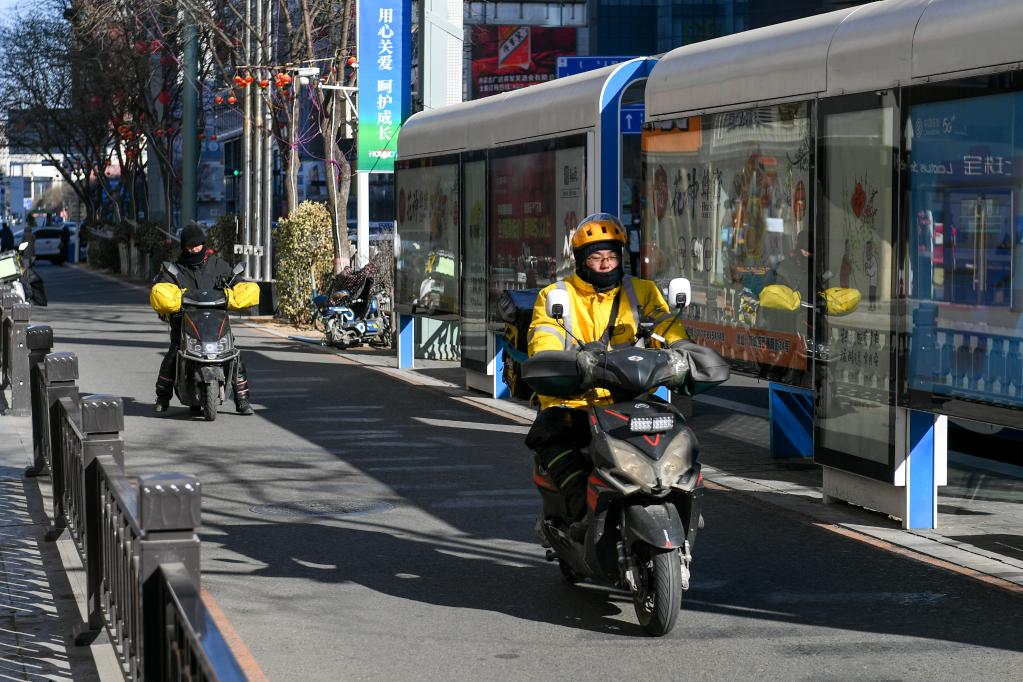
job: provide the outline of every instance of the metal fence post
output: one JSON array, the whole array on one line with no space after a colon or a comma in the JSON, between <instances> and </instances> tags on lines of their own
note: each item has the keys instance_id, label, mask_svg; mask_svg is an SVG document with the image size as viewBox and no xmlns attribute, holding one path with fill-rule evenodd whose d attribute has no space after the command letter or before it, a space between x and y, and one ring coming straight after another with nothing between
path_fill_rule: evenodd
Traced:
<instances>
[{"instance_id":1,"label":"metal fence post","mask_svg":"<svg viewBox=\"0 0 1023 682\"><path fill-rule=\"evenodd\" d=\"M8 319L15 304L21 302L21 299L15 295L13 291L5 287L0 294L0 371L0 388L5 387L8 368L8 349L9 343L7 338L9 331Z\"/></svg>"},{"instance_id":2,"label":"metal fence post","mask_svg":"<svg viewBox=\"0 0 1023 682\"><path fill-rule=\"evenodd\" d=\"M82 450L84 513L83 528L87 586L87 630L79 634L75 641L81 644L92 640L102 631L104 624L102 609L103 552L101 507L104 503L101 491L101 466L123 474L123 441L120 434L124 426L123 403L121 398L107 395L90 395L81 399L81 429L84 436Z\"/></svg>"},{"instance_id":3,"label":"metal fence post","mask_svg":"<svg viewBox=\"0 0 1023 682\"><path fill-rule=\"evenodd\" d=\"M161 679L161 670L167 655L166 626L162 604L162 583L158 569L161 564L180 562L186 569L196 594L200 589L200 546L196 531L201 523L201 493L199 480L189 475L166 473L139 477L139 498L138 505L139 523L144 534L139 544L138 556L139 578L142 588L142 659L143 680ZM197 622L196 614L188 614Z\"/></svg>"},{"instance_id":4,"label":"metal fence post","mask_svg":"<svg viewBox=\"0 0 1023 682\"><path fill-rule=\"evenodd\" d=\"M5 357L4 374L7 385L11 387L11 414L18 416L28 415L30 411L29 361L26 345L26 332L31 315L31 305L24 303L14 303L8 312L5 306L4 327L4 353Z\"/></svg>"},{"instance_id":5,"label":"metal fence post","mask_svg":"<svg viewBox=\"0 0 1023 682\"><path fill-rule=\"evenodd\" d=\"M29 371L31 402L31 417L33 437L33 459L31 464L25 471L25 476L37 476L47 471L46 441L48 421L46 415L48 408L45 380L42 375L42 361L52 348L53 342L52 328L48 325L30 325L26 331L26 341L29 352Z\"/></svg>"}]
</instances>

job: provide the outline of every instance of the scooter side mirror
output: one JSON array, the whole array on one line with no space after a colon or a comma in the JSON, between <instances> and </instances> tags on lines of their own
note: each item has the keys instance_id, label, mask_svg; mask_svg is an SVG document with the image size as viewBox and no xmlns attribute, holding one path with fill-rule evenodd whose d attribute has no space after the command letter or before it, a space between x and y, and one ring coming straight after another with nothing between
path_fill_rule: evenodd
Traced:
<instances>
[{"instance_id":1,"label":"scooter side mirror","mask_svg":"<svg viewBox=\"0 0 1023 682\"><path fill-rule=\"evenodd\" d=\"M232 270L233 275L237 276L238 275L245 271L246 267L243 263L237 263Z\"/></svg>"},{"instance_id":2,"label":"scooter side mirror","mask_svg":"<svg viewBox=\"0 0 1023 682\"><path fill-rule=\"evenodd\" d=\"M685 278L675 278L670 281L668 289L668 304L673 307L680 308L688 307L692 299L691 284L689 280Z\"/></svg>"},{"instance_id":3,"label":"scooter side mirror","mask_svg":"<svg viewBox=\"0 0 1023 682\"><path fill-rule=\"evenodd\" d=\"M547 294L546 301L546 311L548 316L556 320L564 319L565 311L569 309L570 303L568 292L561 289L554 289Z\"/></svg>"},{"instance_id":4,"label":"scooter side mirror","mask_svg":"<svg viewBox=\"0 0 1023 682\"><path fill-rule=\"evenodd\" d=\"M17 248L17 251L21 252L25 251L28 247L29 245L27 241L20 243Z\"/></svg>"}]
</instances>

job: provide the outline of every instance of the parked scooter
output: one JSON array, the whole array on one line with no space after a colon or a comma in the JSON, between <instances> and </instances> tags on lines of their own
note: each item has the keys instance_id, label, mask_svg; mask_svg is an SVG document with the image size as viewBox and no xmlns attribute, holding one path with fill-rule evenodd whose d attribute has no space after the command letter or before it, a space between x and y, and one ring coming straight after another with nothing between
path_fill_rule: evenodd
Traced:
<instances>
[{"instance_id":1,"label":"parked scooter","mask_svg":"<svg viewBox=\"0 0 1023 682\"><path fill-rule=\"evenodd\" d=\"M27 254L29 242L22 242L16 249L0 253L0 285L10 290L23 302L27 302L39 306L47 306L47 300L44 283L42 279L29 261Z\"/></svg>"},{"instance_id":2,"label":"parked scooter","mask_svg":"<svg viewBox=\"0 0 1023 682\"><path fill-rule=\"evenodd\" d=\"M587 409L591 442L584 448L594 467L588 475L584 536L568 518L564 498L550 476L537 466L532 477L543 498L543 513L537 527L549 548L546 559L557 562L565 578L572 583L587 579L631 592L639 623L653 636L664 635L674 627L690 577L693 544L700 525L701 478L697 439L677 408L648 392L659 385L691 395L727 380L728 364L710 349L691 344L687 350L644 349L645 337L635 347L606 351L558 351L541 353L524 362L522 377L539 394L567 398L598 387L609 390L614 404L592 405ZM679 316L691 297L689 281L677 278L669 285L669 300L675 302ZM567 292L554 290L547 295L547 313L560 323L569 306ZM653 337L653 322L642 322L640 336Z\"/></svg>"},{"instance_id":3,"label":"parked scooter","mask_svg":"<svg viewBox=\"0 0 1023 682\"><path fill-rule=\"evenodd\" d=\"M392 335L389 308L389 297L383 292L370 294L367 300L359 299L353 300L349 291L340 288L329 295L319 295L312 299L317 308L316 326L324 333L323 345L330 345L343 349L368 344L376 346L390 346Z\"/></svg>"},{"instance_id":4,"label":"parked scooter","mask_svg":"<svg viewBox=\"0 0 1023 682\"><path fill-rule=\"evenodd\" d=\"M177 397L182 404L201 411L207 421L215 420L218 407L224 402L227 386L233 385L238 369L239 352L236 347L227 310L228 301L224 289L232 286L244 270L244 264L234 266L232 279L220 283L218 288L207 290L185 290L181 298L182 320L174 390ZM162 266L177 278L179 268L169 261Z\"/></svg>"}]
</instances>

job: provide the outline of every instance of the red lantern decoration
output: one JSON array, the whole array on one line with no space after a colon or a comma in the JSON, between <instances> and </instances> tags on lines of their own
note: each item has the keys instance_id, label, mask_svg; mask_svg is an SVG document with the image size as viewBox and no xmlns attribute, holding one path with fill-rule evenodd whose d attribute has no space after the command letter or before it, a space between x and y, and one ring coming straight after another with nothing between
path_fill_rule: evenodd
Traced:
<instances>
[{"instance_id":1,"label":"red lantern decoration","mask_svg":"<svg viewBox=\"0 0 1023 682\"><path fill-rule=\"evenodd\" d=\"M345 62L348 67L354 68L358 68L358 59L354 56L349 56Z\"/></svg>"},{"instance_id":2,"label":"red lantern decoration","mask_svg":"<svg viewBox=\"0 0 1023 682\"><path fill-rule=\"evenodd\" d=\"M171 103L172 97L170 93L166 91L161 91L158 96L158 101L165 106Z\"/></svg>"},{"instance_id":3,"label":"red lantern decoration","mask_svg":"<svg viewBox=\"0 0 1023 682\"><path fill-rule=\"evenodd\" d=\"M221 96L216 96L214 100L216 104L223 104L224 100L225 99Z\"/></svg>"},{"instance_id":4,"label":"red lantern decoration","mask_svg":"<svg viewBox=\"0 0 1023 682\"><path fill-rule=\"evenodd\" d=\"M218 139L216 134L212 134L208 137L211 141L215 141Z\"/></svg>"},{"instance_id":5,"label":"red lantern decoration","mask_svg":"<svg viewBox=\"0 0 1023 682\"><path fill-rule=\"evenodd\" d=\"M246 87L247 83L246 79L241 76L235 76L233 80L236 85L240 87Z\"/></svg>"},{"instance_id":6,"label":"red lantern decoration","mask_svg":"<svg viewBox=\"0 0 1023 682\"><path fill-rule=\"evenodd\" d=\"M259 87L262 88L267 88L269 85L269 81L264 79L259 81Z\"/></svg>"},{"instance_id":7,"label":"red lantern decoration","mask_svg":"<svg viewBox=\"0 0 1023 682\"><path fill-rule=\"evenodd\" d=\"M145 41L141 40L137 40L134 44L134 48L136 53L140 55L145 55L148 51L148 45Z\"/></svg>"},{"instance_id":8,"label":"red lantern decoration","mask_svg":"<svg viewBox=\"0 0 1023 682\"><path fill-rule=\"evenodd\" d=\"M230 105L233 105L237 103L237 98L233 95L231 95L227 100Z\"/></svg>"},{"instance_id":9,"label":"red lantern decoration","mask_svg":"<svg viewBox=\"0 0 1023 682\"><path fill-rule=\"evenodd\" d=\"M157 128L159 129L156 129L155 134L159 137L163 137L164 135L164 131L165 130Z\"/></svg>"},{"instance_id":10,"label":"red lantern decoration","mask_svg":"<svg viewBox=\"0 0 1023 682\"><path fill-rule=\"evenodd\" d=\"M160 40L153 39L155 40L150 41L149 46L149 51L154 54L160 50L164 46Z\"/></svg>"}]
</instances>

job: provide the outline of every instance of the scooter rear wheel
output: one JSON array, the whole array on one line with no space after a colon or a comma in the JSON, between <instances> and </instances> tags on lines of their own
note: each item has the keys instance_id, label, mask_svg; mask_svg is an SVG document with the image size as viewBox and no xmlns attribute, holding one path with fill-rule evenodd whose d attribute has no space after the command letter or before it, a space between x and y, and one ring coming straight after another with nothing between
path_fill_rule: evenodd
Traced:
<instances>
[{"instance_id":1,"label":"scooter rear wheel","mask_svg":"<svg viewBox=\"0 0 1023 682\"><path fill-rule=\"evenodd\" d=\"M202 408L204 417L206 421L214 421L217 415L218 397L217 387L213 385L208 384L203 387L203 404Z\"/></svg>"},{"instance_id":2,"label":"scooter rear wheel","mask_svg":"<svg viewBox=\"0 0 1023 682\"><path fill-rule=\"evenodd\" d=\"M635 549L641 574L638 578L638 588L633 594L634 607L640 624L648 634L655 636L663 636L672 630L677 620L682 600L681 569L680 559L678 550L660 551L652 547L639 545Z\"/></svg>"}]
</instances>

